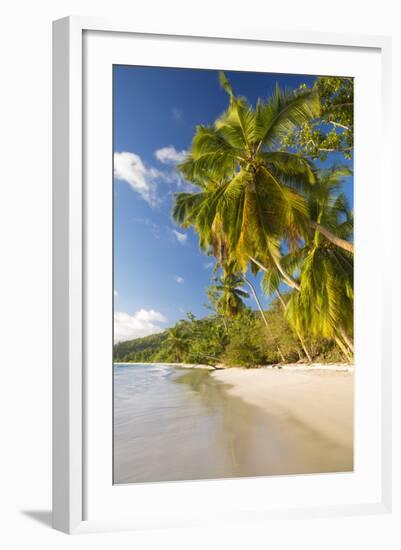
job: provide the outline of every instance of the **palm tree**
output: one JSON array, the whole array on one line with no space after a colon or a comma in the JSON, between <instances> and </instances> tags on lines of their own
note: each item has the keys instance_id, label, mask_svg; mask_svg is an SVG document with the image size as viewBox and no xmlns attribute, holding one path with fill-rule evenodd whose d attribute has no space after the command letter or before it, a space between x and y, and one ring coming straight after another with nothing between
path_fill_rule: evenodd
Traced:
<instances>
[{"instance_id":1,"label":"palm tree","mask_svg":"<svg viewBox=\"0 0 401 550\"><path fill-rule=\"evenodd\" d=\"M352 336L353 332L353 255L348 251L339 248L322 237L317 230L307 245L308 251L301 270L300 281L300 292L294 295L289 302L288 315L301 331L306 325L312 333L335 338L337 342L342 340L351 353L353 352ZM318 185L308 200L311 218L331 229L338 235L347 240L353 237L353 215L349 208L344 194L338 192L342 178L350 173L347 168L334 168L320 172ZM311 310L305 315L307 308Z\"/></svg>"},{"instance_id":2,"label":"palm tree","mask_svg":"<svg viewBox=\"0 0 401 550\"><path fill-rule=\"evenodd\" d=\"M243 298L249 298L249 293L242 290L239 288L245 284L250 288L252 296L254 299L263 322L269 333L269 324L254 286L250 280L243 274L239 271L237 262L227 262L223 267L223 275L220 280L222 284L214 286L214 289L223 294L217 302L218 308L228 317L232 317L239 314L246 306L243 302ZM286 360L279 345L277 343L277 350L283 362Z\"/></svg>"},{"instance_id":3,"label":"palm tree","mask_svg":"<svg viewBox=\"0 0 401 550\"><path fill-rule=\"evenodd\" d=\"M177 325L167 330L167 337L166 341L169 352L172 353L176 362L181 362L188 351L189 347L189 336L180 323L177 324Z\"/></svg>"},{"instance_id":4,"label":"palm tree","mask_svg":"<svg viewBox=\"0 0 401 550\"><path fill-rule=\"evenodd\" d=\"M312 185L315 181L314 169L309 162L294 154L274 151L275 144L289 130L318 113L319 105L317 94L308 90L295 94L283 92L279 88L267 103L259 100L255 110L242 98L235 97L227 80L222 72L220 81L230 96L229 108L210 127L199 126L194 136L191 151L179 168L184 177L199 187L200 193L177 193L173 213L175 219L184 226L194 225L200 236L200 245L206 249L219 245L218 234L224 234L225 246L230 249L230 258L240 262L244 272L246 264L258 249L269 249L269 239L279 236L293 238L303 234L308 229L307 207L304 199L294 188Z\"/></svg>"},{"instance_id":5,"label":"palm tree","mask_svg":"<svg viewBox=\"0 0 401 550\"><path fill-rule=\"evenodd\" d=\"M296 327L294 331L298 339L304 353L309 363L312 363L312 357L303 337L300 332ZM284 316L286 317L285 312L286 314L287 305L285 300L279 288L277 288L275 292L278 299L283 309ZM302 354L299 352L300 359L302 359Z\"/></svg>"},{"instance_id":6,"label":"palm tree","mask_svg":"<svg viewBox=\"0 0 401 550\"><path fill-rule=\"evenodd\" d=\"M239 314L245 307L243 299L249 298L249 294L240 288L245 284L243 278L239 275L225 270L218 282L218 284L214 285L214 289L221 295L217 302L218 311L222 312L227 317L231 318Z\"/></svg>"},{"instance_id":7,"label":"palm tree","mask_svg":"<svg viewBox=\"0 0 401 550\"><path fill-rule=\"evenodd\" d=\"M313 334L330 335L346 350L352 350L352 287L352 216L346 207L344 196L338 193L336 187L339 173L317 173L310 162L295 154L276 150L280 136L318 114L320 101L314 91L306 90L290 93L277 89L268 102L258 101L255 110L242 98L235 97L225 75L221 73L221 82L230 97L229 108L209 127L199 126L193 139L191 151L179 167L184 177L199 187L195 193L177 193L172 216L184 227L193 226L199 235L201 248L215 256L221 264L234 261L238 266L238 272L246 273L249 264L254 271L261 269L280 282L287 284L293 291L290 302L286 308L286 315L300 336L310 329ZM282 255L283 244L289 250L288 254Z\"/></svg>"},{"instance_id":8,"label":"palm tree","mask_svg":"<svg viewBox=\"0 0 401 550\"><path fill-rule=\"evenodd\" d=\"M264 311L262 307L261 303L257 294L254 286L248 278L244 275L242 275L242 277L244 281L250 288L253 296L258 308L260 314L267 330L269 333L269 325ZM278 353L281 358L282 361L285 362L285 358L280 346L277 343L277 349Z\"/></svg>"},{"instance_id":9,"label":"palm tree","mask_svg":"<svg viewBox=\"0 0 401 550\"><path fill-rule=\"evenodd\" d=\"M298 335L309 334L334 339L348 359L352 359L353 347L352 339L353 327L353 257L351 253L336 246L322 237L319 231L315 231L305 243L303 247L289 253L280 260L287 272L291 273L298 272L299 278L285 306L286 316ZM343 177L350 174L349 168L339 167L319 171L318 180L308 197L308 207L311 219L328 227L346 239L352 238L353 224L352 214L348 207L344 194L339 192ZM281 283L286 282L274 264L265 272L262 284L265 293L270 294L278 291Z\"/></svg>"},{"instance_id":10,"label":"palm tree","mask_svg":"<svg viewBox=\"0 0 401 550\"><path fill-rule=\"evenodd\" d=\"M193 225L199 234L201 247L220 257L227 255L239 262L244 272L249 261L253 262L260 251L270 256L280 269L273 245L279 239L287 239L291 244L310 233L311 227L320 231L321 224L309 219L307 204L300 192L315 184L316 174L310 162L296 154L275 150L281 137L310 118L319 115L319 100L315 91L301 90L296 93L284 92L277 88L272 97L266 102L259 100L255 110L243 98L234 96L231 86L222 72L220 81L230 97L229 108L209 127L199 125L193 139L191 151L179 168L184 177L199 187L198 193L176 193L173 216L183 227ZM338 245L341 239L333 234ZM328 235L332 233L328 228L324 228ZM349 247L348 241L344 246Z\"/></svg>"}]
</instances>

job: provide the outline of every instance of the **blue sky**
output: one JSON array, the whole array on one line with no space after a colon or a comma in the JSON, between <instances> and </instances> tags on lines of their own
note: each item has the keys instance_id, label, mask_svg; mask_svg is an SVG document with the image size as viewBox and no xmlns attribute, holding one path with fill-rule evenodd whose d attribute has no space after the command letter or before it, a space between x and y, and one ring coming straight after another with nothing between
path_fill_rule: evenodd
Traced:
<instances>
[{"instance_id":1,"label":"blue sky","mask_svg":"<svg viewBox=\"0 0 401 550\"><path fill-rule=\"evenodd\" d=\"M175 165L190 145L197 124L210 124L227 108L227 95L219 86L217 71L208 70L115 66L113 74L114 148L114 272L115 340L124 340L157 332L172 325L190 311L200 318L211 312L204 307L207 300L205 290L212 276L212 259L199 251L197 237L192 230L184 230L176 226L170 214L174 192L191 188L176 174ZM302 83L313 84L314 77L298 75L283 75L263 73L229 72L226 72L236 94L245 96L253 104L258 98L270 95L277 83L282 87L296 88ZM352 181L348 181L346 190L348 197L352 202ZM260 291L262 303L267 304Z\"/></svg>"}]
</instances>

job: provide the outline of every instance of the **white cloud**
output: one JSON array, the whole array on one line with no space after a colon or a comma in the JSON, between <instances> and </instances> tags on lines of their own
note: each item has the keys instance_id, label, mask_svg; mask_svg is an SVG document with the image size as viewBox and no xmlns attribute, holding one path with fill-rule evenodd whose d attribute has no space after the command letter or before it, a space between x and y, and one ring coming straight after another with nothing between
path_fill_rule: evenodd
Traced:
<instances>
[{"instance_id":1,"label":"white cloud","mask_svg":"<svg viewBox=\"0 0 401 550\"><path fill-rule=\"evenodd\" d=\"M173 165L182 162L185 158L187 153L186 150L178 151L174 147L170 145L159 149L154 152L155 157L163 164Z\"/></svg>"},{"instance_id":2,"label":"white cloud","mask_svg":"<svg viewBox=\"0 0 401 550\"><path fill-rule=\"evenodd\" d=\"M118 293L117 290L114 289L114 293L113 291L114 297L118 297Z\"/></svg>"},{"instance_id":3,"label":"white cloud","mask_svg":"<svg viewBox=\"0 0 401 550\"><path fill-rule=\"evenodd\" d=\"M179 284L183 284L184 282L184 278L180 276L175 276L174 278L177 283Z\"/></svg>"},{"instance_id":4,"label":"white cloud","mask_svg":"<svg viewBox=\"0 0 401 550\"><path fill-rule=\"evenodd\" d=\"M147 167L144 163L139 155L131 152L114 153L114 177L119 180L127 182L136 192L140 194L143 199L153 206L157 205L159 201L156 184L156 180L167 181L171 181L171 176L164 173L151 166Z\"/></svg>"},{"instance_id":5,"label":"white cloud","mask_svg":"<svg viewBox=\"0 0 401 550\"><path fill-rule=\"evenodd\" d=\"M188 237L187 234L179 232L179 231L173 229L172 232L175 236L177 240L180 244L185 244L187 240Z\"/></svg>"},{"instance_id":6,"label":"white cloud","mask_svg":"<svg viewBox=\"0 0 401 550\"><path fill-rule=\"evenodd\" d=\"M149 310L141 309L132 315L124 312L115 312L114 317L114 342L116 343L161 332L165 329L158 324L161 323L166 323L167 319L159 312L153 309Z\"/></svg>"},{"instance_id":7,"label":"white cloud","mask_svg":"<svg viewBox=\"0 0 401 550\"><path fill-rule=\"evenodd\" d=\"M135 191L147 202L152 206L156 206L160 204L162 197L158 190L158 183L165 182L176 185L179 189L186 189L189 184L175 171L175 164L183 159L186 153L185 151L177 152L174 147L170 146L155 151L155 154L159 161L169 167L161 170L149 165L145 164L139 155L131 152L118 152L114 154L114 176L116 180L127 182L131 187ZM172 193L169 190L167 194Z\"/></svg>"}]
</instances>

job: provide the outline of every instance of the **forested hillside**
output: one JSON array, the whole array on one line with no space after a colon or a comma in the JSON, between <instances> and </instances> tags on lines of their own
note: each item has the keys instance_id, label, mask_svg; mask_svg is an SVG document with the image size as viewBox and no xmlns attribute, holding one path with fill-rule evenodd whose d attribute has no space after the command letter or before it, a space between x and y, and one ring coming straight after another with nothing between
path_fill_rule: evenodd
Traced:
<instances>
[{"instance_id":1,"label":"forested hillside","mask_svg":"<svg viewBox=\"0 0 401 550\"><path fill-rule=\"evenodd\" d=\"M302 339L304 348L286 320L277 302L265 314L267 326L256 311L246 308L230 318L217 314L210 315L202 319L197 319L190 313L187 319L179 321L175 326L161 333L120 343L114 346L114 360L124 362L176 362L197 363L214 365L221 363L231 366L241 366L250 367L260 365L298 361L306 363L314 361L334 362L347 360L332 341L314 337Z\"/></svg>"},{"instance_id":2,"label":"forested hillside","mask_svg":"<svg viewBox=\"0 0 401 550\"><path fill-rule=\"evenodd\" d=\"M161 349L167 337L167 331L163 332L163 333L151 335L129 341L119 343L114 346L114 361L131 361L138 362L143 361L145 362L153 360L155 356Z\"/></svg>"}]
</instances>

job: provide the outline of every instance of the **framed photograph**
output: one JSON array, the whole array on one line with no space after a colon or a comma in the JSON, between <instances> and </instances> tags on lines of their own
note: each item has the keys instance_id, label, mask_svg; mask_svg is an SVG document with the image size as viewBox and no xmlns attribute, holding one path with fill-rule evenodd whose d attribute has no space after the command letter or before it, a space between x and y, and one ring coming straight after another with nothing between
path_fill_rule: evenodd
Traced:
<instances>
[{"instance_id":1,"label":"framed photograph","mask_svg":"<svg viewBox=\"0 0 401 550\"><path fill-rule=\"evenodd\" d=\"M53 220L53 527L67 533L235 521L266 521L272 518L383 513L390 510L391 365L388 318L389 229L384 207L391 195L388 157L390 42L388 38L250 30L154 29L86 18L67 18L54 22L53 57L54 181Z\"/></svg>"}]
</instances>

